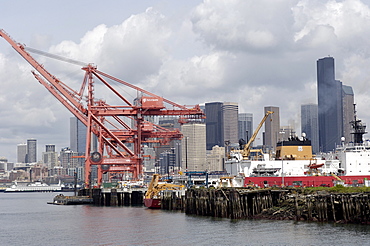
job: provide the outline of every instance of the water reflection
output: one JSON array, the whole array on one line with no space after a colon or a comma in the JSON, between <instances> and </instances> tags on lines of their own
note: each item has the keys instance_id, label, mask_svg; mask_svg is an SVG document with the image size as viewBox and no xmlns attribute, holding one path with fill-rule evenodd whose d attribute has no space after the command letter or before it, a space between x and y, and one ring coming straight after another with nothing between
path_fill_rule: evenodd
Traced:
<instances>
[{"instance_id":1,"label":"water reflection","mask_svg":"<svg viewBox=\"0 0 370 246\"><path fill-rule=\"evenodd\" d=\"M314 223L287 221L248 220L234 220L192 216L188 216L183 213L147 209L143 207L99 207L82 205L70 206L61 206L47 205L46 202L52 200L52 194L0 194L0 213L2 224L2 230L0 230L0 239L1 245L134 245L254 245L333 245L366 245L370 239L369 232L370 226L362 225L339 225L323 223Z\"/></svg>"}]
</instances>

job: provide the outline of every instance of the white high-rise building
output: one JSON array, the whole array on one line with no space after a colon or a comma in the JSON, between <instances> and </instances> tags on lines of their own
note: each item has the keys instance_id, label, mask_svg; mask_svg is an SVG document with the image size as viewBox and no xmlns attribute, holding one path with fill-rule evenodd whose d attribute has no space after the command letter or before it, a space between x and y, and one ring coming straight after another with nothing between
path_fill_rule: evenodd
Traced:
<instances>
[{"instance_id":1,"label":"white high-rise building","mask_svg":"<svg viewBox=\"0 0 370 246\"><path fill-rule=\"evenodd\" d=\"M238 103L228 102L224 102L222 107L223 111L224 133L224 141L230 141L228 142L232 144L234 143L238 143L239 138L238 137Z\"/></svg>"},{"instance_id":2,"label":"white high-rise building","mask_svg":"<svg viewBox=\"0 0 370 246\"><path fill-rule=\"evenodd\" d=\"M182 148L182 170L193 171L205 171L207 167L206 166L206 125L198 123L192 123L188 124L181 125L181 130L183 137L181 144Z\"/></svg>"}]
</instances>

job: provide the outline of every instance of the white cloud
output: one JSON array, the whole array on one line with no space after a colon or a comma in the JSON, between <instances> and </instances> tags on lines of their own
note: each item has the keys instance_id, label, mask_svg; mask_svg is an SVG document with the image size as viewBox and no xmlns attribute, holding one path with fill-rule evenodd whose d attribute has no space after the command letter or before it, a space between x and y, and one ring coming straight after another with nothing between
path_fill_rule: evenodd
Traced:
<instances>
[{"instance_id":1,"label":"white cloud","mask_svg":"<svg viewBox=\"0 0 370 246\"><path fill-rule=\"evenodd\" d=\"M280 43L288 41L291 35L289 32L291 19L291 15L288 1L264 1L205 1L197 7L193 13L192 20L194 27L194 31L202 37L206 43L218 49L236 50L248 52L269 50L270 52L280 47Z\"/></svg>"},{"instance_id":2,"label":"white cloud","mask_svg":"<svg viewBox=\"0 0 370 246\"><path fill-rule=\"evenodd\" d=\"M370 32L370 10L368 2L357 0L289 0L260 1L244 0L203 0L190 7L179 9L173 4L162 8L158 5L127 14L121 20L109 25L103 21L89 28L76 22L73 32L80 35L57 42L50 36L36 30L31 37L31 46L73 59L96 64L100 70L175 102L188 105L212 101L224 101L239 102L241 112L252 112L257 122L262 117L263 107L268 105L279 106L283 125L292 119L298 124L301 103L316 103L316 60L329 55L335 58L336 78L353 87L359 115L366 122L370 122L370 114L366 108L370 98L369 84L370 49L368 43ZM55 135L64 129L63 141L68 143L68 117L72 115L34 79L30 72L30 66L21 59L18 54L0 51L0 72L2 76L2 90L7 92L0 94L0 107L3 116L0 131L3 135L0 143L6 143L4 139L33 137L47 139L47 135ZM78 67L36 56L49 71L77 91L82 83L83 71ZM95 94L109 102L113 97L97 85ZM136 96L121 88L122 94L130 96L130 100ZM56 25L42 21L44 25ZM111 13L119 13L112 8ZM23 43L28 40L16 40ZM10 131L1 131L2 127Z\"/></svg>"}]
</instances>

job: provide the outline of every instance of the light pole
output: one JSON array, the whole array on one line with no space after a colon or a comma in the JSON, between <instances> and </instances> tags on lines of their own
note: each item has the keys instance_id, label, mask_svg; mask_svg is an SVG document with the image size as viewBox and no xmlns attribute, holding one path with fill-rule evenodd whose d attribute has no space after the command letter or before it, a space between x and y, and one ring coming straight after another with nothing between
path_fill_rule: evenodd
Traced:
<instances>
[{"instance_id":1,"label":"light pole","mask_svg":"<svg viewBox=\"0 0 370 246\"><path fill-rule=\"evenodd\" d=\"M283 159L284 161L283 150L283 137L284 135L282 134L285 134L285 132L280 132L278 133L282 135L281 139L281 144L280 155L282 162L281 177L282 175L282 186L285 186L284 177L284 164Z\"/></svg>"},{"instance_id":2,"label":"light pole","mask_svg":"<svg viewBox=\"0 0 370 246\"><path fill-rule=\"evenodd\" d=\"M185 137L185 158L186 170L186 174L188 171L188 137Z\"/></svg>"},{"instance_id":3,"label":"light pole","mask_svg":"<svg viewBox=\"0 0 370 246\"><path fill-rule=\"evenodd\" d=\"M229 139L228 141L227 139L225 142L224 140L225 146L225 154L224 165L223 169L225 170L226 168L226 162L228 158L228 147L230 143ZM231 169L231 173L232 171L232 163L230 163Z\"/></svg>"}]
</instances>

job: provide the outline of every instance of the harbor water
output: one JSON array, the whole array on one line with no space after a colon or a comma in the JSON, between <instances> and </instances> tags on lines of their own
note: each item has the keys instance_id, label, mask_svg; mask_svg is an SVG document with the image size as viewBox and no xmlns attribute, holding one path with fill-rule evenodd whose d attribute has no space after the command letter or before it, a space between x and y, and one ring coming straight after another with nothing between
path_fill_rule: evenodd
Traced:
<instances>
[{"instance_id":1,"label":"harbor water","mask_svg":"<svg viewBox=\"0 0 370 246\"><path fill-rule=\"evenodd\" d=\"M0 193L0 216L1 220L0 245L370 245L370 225L349 225L322 223L285 221L217 219L208 217L190 216L183 213L148 209L144 207L99 207L88 205L81 205L59 206L46 204L52 200L56 193Z\"/></svg>"}]
</instances>

